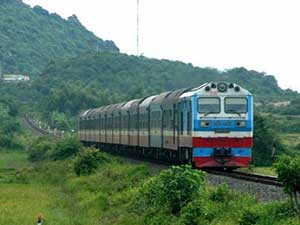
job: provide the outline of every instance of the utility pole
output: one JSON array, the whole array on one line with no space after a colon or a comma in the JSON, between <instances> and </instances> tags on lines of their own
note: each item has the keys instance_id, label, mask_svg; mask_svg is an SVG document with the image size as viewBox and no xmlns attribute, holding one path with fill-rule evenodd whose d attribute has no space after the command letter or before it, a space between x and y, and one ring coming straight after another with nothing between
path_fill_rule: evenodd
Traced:
<instances>
[{"instance_id":1,"label":"utility pole","mask_svg":"<svg viewBox=\"0 0 300 225\"><path fill-rule=\"evenodd\" d=\"M2 79L2 59L0 57L0 82Z\"/></svg>"},{"instance_id":2,"label":"utility pole","mask_svg":"<svg viewBox=\"0 0 300 225\"><path fill-rule=\"evenodd\" d=\"M139 25L140 21L139 9L140 11L139 6L139 0L137 0L137 19L136 17L137 21L136 20L137 24L137 29L136 44L137 56L139 56L139 28L140 24Z\"/></svg>"},{"instance_id":3,"label":"utility pole","mask_svg":"<svg viewBox=\"0 0 300 225\"><path fill-rule=\"evenodd\" d=\"M0 81L2 81L2 63L3 59L2 52L2 46L0 46Z\"/></svg>"}]
</instances>

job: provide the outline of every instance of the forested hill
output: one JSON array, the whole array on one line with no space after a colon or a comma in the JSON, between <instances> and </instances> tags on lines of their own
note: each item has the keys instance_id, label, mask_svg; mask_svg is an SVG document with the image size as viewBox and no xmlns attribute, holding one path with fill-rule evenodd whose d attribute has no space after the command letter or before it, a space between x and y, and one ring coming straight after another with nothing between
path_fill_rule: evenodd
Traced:
<instances>
[{"instance_id":1,"label":"forested hill","mask_svg":"<svg viewBox=\"0 0 300 225\"><path fill-rule=\"evenodd\" d=\"M120 51L112 41L103 41L87 30L79 21L76 16L70 17L66 20L56 14L52 14L38 6L32 8L24 3L20 0L0 0L0 61L3 61L3 72L8 73L14 73L37 74L52 60L58 58L62 58L75 56L83 52L110 51Z\"/></svg>"},{"instance_id":2,"label":"forested hill","mask_svg":"<svg viewBox=\"0 0 300 225\"><path fill-rule=\"evenodd\" d=\"M62 85L74 88L87 89L87 93L92 91L97 96L108 92L111 99L114 95L115 97L110 101L119 101L132 98L142 97L151 94L156 94L168 90L172 90L184 87L194 87L210 81L221 81L234 82L250 90L254 95L257 100L278 101L296 94L291 91L285 91L279 88L275 77L254 71L250 71L244 68L236 68L225 71L221 71L211 68L204 68L194 67L193 65L175 61L159 60L113 53L106 53L104 54L90 54L62 61L53 62L44 70L40 80L36 83L44 89L51 89ZM102 105L102 102L97 103Z\"/></svg>"}]
</instances>

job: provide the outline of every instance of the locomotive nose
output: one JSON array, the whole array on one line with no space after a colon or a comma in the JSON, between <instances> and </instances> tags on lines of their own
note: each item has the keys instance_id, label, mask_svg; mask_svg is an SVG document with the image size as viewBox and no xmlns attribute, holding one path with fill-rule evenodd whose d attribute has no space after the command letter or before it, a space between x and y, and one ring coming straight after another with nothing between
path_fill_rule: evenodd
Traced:
<instances>
[{"instance_id":1,"label":"locomotive nose","mask_svg":"<svg viewBox=\"0 0 300 225\"><path fill-rule=\"evenodd\" d=\"M223 165L225 165L229 160L230 162L231 157L233 156L231 148L214 148L213 153L213 155L216 161Z\"/></svg>"},{"instance_id":2,"label":"locomotive nose","mask_svg":"<svg viewBox=\"0 0 300 225\"><path fill-rule=\"evenodd\" d=\"M228 157L232 156L232 152L231 148L214 148L213 153L214 156L217 157Z\"/></svg>"}]
</instances>

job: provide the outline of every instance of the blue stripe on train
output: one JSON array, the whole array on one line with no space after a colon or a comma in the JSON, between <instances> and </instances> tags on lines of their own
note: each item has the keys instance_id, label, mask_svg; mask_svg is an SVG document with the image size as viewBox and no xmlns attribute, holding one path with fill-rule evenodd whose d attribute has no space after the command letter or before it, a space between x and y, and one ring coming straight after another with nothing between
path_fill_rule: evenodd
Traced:
<instances>
[{"instance_id":1,"label":"blue stripe on train","mask_svg":"<svg viewBox=\"0 0 300 225\"><path fill-rule=\"evenodd\" d=\"M193 157L209 157L213 155L213 149L215 148L193 148ZM234 156L243 157L251 157L251 148L231 148L233 157Z\"/></svg>"}]
</instances>

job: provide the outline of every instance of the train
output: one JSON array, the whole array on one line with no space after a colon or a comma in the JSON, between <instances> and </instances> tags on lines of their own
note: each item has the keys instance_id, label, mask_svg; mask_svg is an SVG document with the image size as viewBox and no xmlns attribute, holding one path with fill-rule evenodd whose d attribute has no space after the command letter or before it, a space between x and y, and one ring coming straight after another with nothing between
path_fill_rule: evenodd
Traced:
<instances>
[{"instance_id":1,"label":"train","mask_svg":"<svg viewBox=\"0 0 300 225\"><path fill-rule=\"evenodd\" d=\"M251 162L252 156L253 134L253 96L249 91L234 83L218 82L209 82L194 88L188 88L165 92L155 95L129 101L86 110L79 114L79 137L81 142L86 145L93 145L109 152L131 156L143 159L157 160L177 164L190 164L197 168L220 168L233 170L237 168L248 167Z\"/></svg>"}]
</instances>

